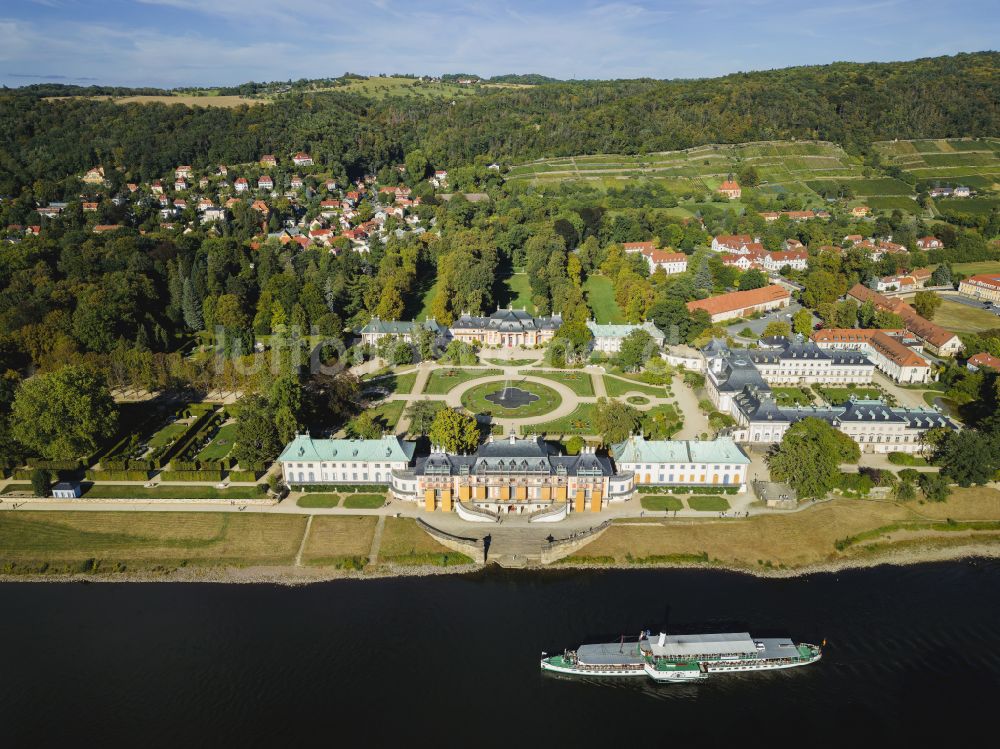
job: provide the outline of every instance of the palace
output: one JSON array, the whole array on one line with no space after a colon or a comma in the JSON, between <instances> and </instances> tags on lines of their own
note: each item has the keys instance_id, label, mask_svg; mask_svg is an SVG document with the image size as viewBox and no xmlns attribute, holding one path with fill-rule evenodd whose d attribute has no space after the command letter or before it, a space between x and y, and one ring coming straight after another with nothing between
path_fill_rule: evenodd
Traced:
<instances>
[{"instance_id":1,"label":"palace","mask_svg":"<svg viewBox=\"0 0 1000 749\"><path fill-rule=\"evenodd\" d=\"M543 345L551 341L562 324L562 316L534 317L523 310L515 310L511 308L504 310L498 308L495 312L487 317L470 315L464 312L450 327L450 335L456 340L471 344L477 342L485 346L514 347L527 347Z\"/></svg>"},{"instance_id":2,"label":"palace","mask_svg":"<svg viewBox=\"0 0 1000 749\"><path fill-rule=\"evenodd\" d=\"M621 349L622 341L631 333L636 330L645 330L653 340L658 350L662 348L666 337L653 323L648 321L641 324L598 324L593 321L588 321L587 325L593 336L592 346L594 350L606 353L618 353Z\"/></svg>"},{"instance_id":3,"label":"palace","mask_svg":"<svg viewBox=\"0 0 1000 749\"><path fill-rule=\"evenodd\" d=\"M751 461L730 437L720 437L713 441L686 441L674 440L648 441L640 436L634 436L611 447L611 453L619 470L633 472L635 485L651 484L658 485L695 486L700 485L715 488L719 486L737 486L740 493L746 490L748 467Z\"/></svg>"},{"instance_id":4,"label":"palace","mask_svg":"<svg viewBox=\"0 0 1000 749\"><path fill-rule=\"evenodd\" d=\"M440 325L431 317L423 322L409 321L385 321L376 316L371 319L359 332L363 343L372 347L376 346L381 339L387 336L399 336L403 341L413 343L413 332L421 325L431 331L436 344L443 344L447 337L447 329Z\"/></svg>"},{"instance_id":5,"label":"palace","mask_svg":"<svg viewBox=\"0 0 1000 749\"><path fill-rule=\"evenodd\" d=\"M313 439L307 434L301 434L285 447L278 460L286 484L363 483L384 484L389 482L391 471L405 469L413 460L415 443L403 441L393 435L377 439Z\"/></svg>"},{"instance_id":6,"label":"palace","mask_svg":"<svg viewBox=\"0 0 1000 749\"><path fill-rule=\"evenodd\" d=\"M853 329L823 329L813 334L812 339L821 349L857 350L865 353L873 362L876 368L897 382L904 383L921 383L930 382L933 378L930 364L904 342L908 339L919 345L919 340L905 330Z\"/></svg>"}]
</instances>

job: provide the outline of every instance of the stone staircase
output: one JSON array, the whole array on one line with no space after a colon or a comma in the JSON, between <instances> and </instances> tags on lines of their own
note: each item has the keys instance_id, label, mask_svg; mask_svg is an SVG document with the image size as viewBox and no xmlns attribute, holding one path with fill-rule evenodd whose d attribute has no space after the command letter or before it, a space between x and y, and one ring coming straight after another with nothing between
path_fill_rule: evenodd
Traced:
<instances>
[{"instance_id":1,"label":"stone staircase","mask_svg":"<svg viewBox=\"0 0 1000 749\"><path fill-rule=\"evenodd\" d=\"M495 563L502 567L509 568L521 568L537 566L541 565L541 550L548 533L545 529L518 527L506 528L500 527L490 531L490 544L486 561Z\"/></svg>"}]
</instances>

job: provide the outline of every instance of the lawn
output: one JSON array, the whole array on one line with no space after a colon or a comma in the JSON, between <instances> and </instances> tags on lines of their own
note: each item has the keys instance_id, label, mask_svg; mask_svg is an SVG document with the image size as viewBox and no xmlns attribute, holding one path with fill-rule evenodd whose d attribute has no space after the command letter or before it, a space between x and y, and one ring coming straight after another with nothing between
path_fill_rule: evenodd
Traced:
<instances>
[{"instance_id":1,"label":"lawn","mask_svg":"<svg viewBox=\"0 0 1000 749\"><path fill-rule=\"evenodd\" d=\"M199 461L219 461L226 457L232 449L234 444L237 426L235 423L226 424L221 427L208 445L199 452L196 458Z\"/></svg>"},{"instance_id":2,"label":"lawn","mask_svg":"<svg viewBox=\"0 0 1000 749\"><path fill-rule=\"evenodd\" d=\"M578 405L572 413L562 418L547 422L521 427L522 434L580 434L594 434L593 415L595 404L585 403Z\"/></svg>"},{"instance_id":3,"label":"lawn","mask_svg":"<svg viewBox=\"0 0 1000 749\"><path fill-rule=\"evenodd\" d=\"M534 376L558 382L570 388L575 394L588 397L595 395L592 378L589 373L582 371L577 371L538 370L530 372L531 376Z\"/></svg>"},{"instance_id":4,"label":"lawn","mask_svg":"<svg viewBox=\"0 0 1000 749\"><path fill-rule=\"evenodd\" d=\"M352 516L318 515L313 517L309 534L302 555L303 564L358 569L363 568L367 563L378 518L374 516Z\"/></svg>"},{"instance_id":5,"label":"lawn","mask_svg":"<svg viewBox=\"0 0 1000 749\"><path fill-rule=\"evenodd\" d=\"M1000 273L1000 261L984 261L980 262L958 263L952 266L953 271L968 276L994 272Z\"/></svg>"},{"instance_id":6,"label":"lawn","mask_svg":"<svg viewBox=\"0 0 1000 749\"><path fill-rule=\"evenodd\" d=\"M473 560L467 556L444 547L428 534L411 518L402 518L386 517L378 557L379 561L405 566L424 565L451 566L455 565L472 564Z\"/></svg>"},{"instance_id":7,"label":"lawn","mask_svg":"<svg viewBox=\"0 0 1000 749\"><path fill-rule=\"evenodd\" d=\"M507 303L502 306L510 306L516 309L526 309L529 313L534 314L536 309L531 299L532 293L527 273L521 272L514 272L508 278L503 281L504 290L503 294L506 298Z\"/></svg>"},{"instance_id":8,"label":"lawn","mask_svg":"<svg viewBox=\"0 0 1000 749\"><path fill-rule=\"evenodd\" d=\"M664 386L659 386L640 383L633 381L625 381L612 376L604 375L603 380L608 395L612 397L619 397L631 392L636 392L658 397L666 397L666 391Z\"/></svg>"},{"instance_id":9,"label":"lawn","mask_svg":"<svg viewBox=\"0 0 1000 749\"><path fill-rule=\"evenodd\" d=\"M511 380L512 386L538 396L538 399L517 408L506 408L487 400L486 396L503 390L504 385L502 381L481 384L467 391L462 397L462 405L474 414L480 413L502 418L521 418L544 415L558 407L562 401L561 396L553 389L537 383L520 380Z\"/></svg>"},{"instance_id":10,"label":"lawn","mask_svg":"<svg viewBox=\"0 0 1000 749\"><path fill-rule=\"evenodd\" d=\"M117 498L158 499L258 499L264 497L266 493L257 486L242 486L219 489L213 486L199 485L169 485L161 484L155 487L148 488L139 485L111 484L92 484L89 488L84 484L84 497L88 499Z\"/></svg>"},{"instance_id":11,"label":"lawn","mask_svg":"<svg viewBox=\"0 0 1000 749\"><path fill-rule=\"evenodd\" d=\"M424 394L446 394L460 384L480 377L500 375L502 370L496 369L487 369L446 368L442 369L435 369L430 375L424 390Z\"/></svg>"},{"instance_id":12,"label":"lawn","mask_svg":"<svg viewBox=\"0 0 1000 749\"><path fill-rule=\"evenodd\" d=\"M306 493L296 501L297 506L308 509L327 508L336 507L340 500L340 495L329 493Z\"/></svg>"},{"instance_id":13,"label":"lawn","mask_svg":"<svg viewBox=\"0 0 1000 749\"><path fill-rule=\"evenodd\" d=\"M165 426L156 432L150 439L148 443L151 448L157 448L169 445L179 438L188 428L191 424L184 422L174 422Z\"/></svg>"},{"instance_id":14,"label":"lawn","mask_svg":"<svg viewBox=\"0 0 1000 749\"><path fill-rule=\"evenodd\" d=\"M482 362L498 366L504 366L521 367L533 365L539 360L535 359L503 359L482 357Z\"/></svg>"},{"instance_id":15,"label":"lawn","mask_svg":"<svg viewBox=\"0 0 1000 749\"><path fill-rule=\"evenodd\" d=\"M376 509L385 505L387 497L383 494L347 494L344 496L343 507L349 509Z\"/></svg>"},{"instance_id":16,"label":"lawn","mask_svg":"<svg viewBox=\"0 0 1000 749\"><path fill-rule=\"evenodd\" d=\"M972 307L950 299L942 299L942 303L933 318L933 322L947 329L957 333L977 332L990 329L1000 328L1000 317L984 309Z\"/></svg>"},{"instance_id":17,"label":"lawn","mask_svg":"<svg viewBox=\"0 0 1000 749\"><path fill-rule=\"evenodd\" d=\"M678 497L658 495L641 495L641 505L644 510L651 511L677 511L683 509L683 503Z\"/></svg>"},{"instance_id":18,"label":"lawn","mask_svg":"<svg viewBox=\"0 0 1000 749\"><path fill-rule=\"evenodd\" d=\"M882 398L883 394L878 388L866 387L844 388L816 386L816 390L824 400L833 405L841 405L850 400L852 395L859 399L870 400Z\"/></svg>"},{"instance_id":19,"label":"lawn","mask_svg":"<svg viewBox=\"0 0 1000 749\"><path fill-rule=\"evenodd\" d=\"M371 388L375 388L388 394L407 394L411 393L417 377L416 371L403 374L399 374L391 373L363 380L361 384L363 390Z\"/></svg>"},{"instance_id":20,"label":"lawn","mask_svg":"<svg viewBox=\"0 0 1000 749\"><path fill-rule=\"evenodd\" d=\"M987 488L959 489L944 503L897 503L866 500L836 499L797 513L757 516L744 520L672 520L668 522L612 526L606 532L565 561L613 560L618 564L651 564L681 561L715 561L747 568L759 568L761 564L792 568L861 556L880 550L854 543L839 552L834 542L895 523L925 524L927 516L939 520L1000 520L1000 491ZM950 542L942 532L926 537L925 544ZM1000 538L1000 532L977 532L984 540L996 543ZM964 534L952 543L969 543L972 539ZM906 541L918 540L921 536L915 531Z\"/></svg>"},{"instance_id":21,"label":"lawn","mask_svg":"<svg viewBox=\"0 0 1000 749\"><path fill-rule=\"evenodd\" d=\"M395 400L393 401L385 401L370 410L375 417L383 424L383 428L389 431L393 430L401 417L406 402L401 400Z\"/></svg>"},{"instance_id":22,"label":"lawn","mask_svg":"<svg viewBox=\"0 0 1000 749\"><path fill-rule=\"evenodd\" d=\"M802 388L796 387L778 387L774 386L771 390L775 397L776 402L780 405L812 405L812 399L806 394Z\"/></svg>"},{"instance_id":23,"label":"lawn","mask_svg":"<svg viewBox=\"0 0 1000 749\"><path fill-rule=\"evenodd\" d=\"M168 570L189 564L211 565L291 564L305 529L306 516L253 513L189 512L21 512L0 514L0 569L10 572L110 572L124 570Z\"/></svg>"},{"instance_id":24,"label":"lawn","mask_svg":"<svg viewBox=\"0 0 1000 749\"><path fill-rule=\"evenodd\" d=\"M593 311L596 322L600 324L621 324L627 321L616 303L614 291L611 281L607 277L596 275L591 275L584 284L583 288L588 304Z\"/></svg>"},{"instance_id":25,"label":"lawn","mask_svg":"<svg viewBox=\"0 0 1000 749\"><path fill-rule=\"evenodd\" d=\"M716 512L721 512L729 510L730 506L729 502L725 497L714 495L695 495L687 498L687 503L690 509L697 511Z\"/></svg>"}]
</instances>

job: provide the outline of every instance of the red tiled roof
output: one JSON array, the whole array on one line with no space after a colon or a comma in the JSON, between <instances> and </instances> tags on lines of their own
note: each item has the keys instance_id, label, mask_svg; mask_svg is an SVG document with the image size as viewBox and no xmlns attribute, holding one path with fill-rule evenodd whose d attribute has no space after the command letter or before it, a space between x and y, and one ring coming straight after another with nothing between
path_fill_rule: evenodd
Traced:
<instances>
[{"instance_id":1,"label":"red tiled roof","mask_svg":"<svg viewBox=\"0 0 1000 749\"><path fill-rule=\"evenodd\" d=\"M1000 358L994 356L985 352L981 352L973 356L968 359L968 363L978 367L984 367L1000 371Z\"/></svg>"},{"instance_id":2,"label":"red tiled roof","mask_svg":"<svg viewBox=\"0 0 1000 749\"><path fill-rule=\"evenodd\" d=\"M787 302L791 296L788 289L779 285L774 284L757 289L734 292L706 299L688 302L686 306L691 312L702 308L712 316L730 311L737 311L757 305L783 300Z\"/></svg>"}]
</instances>

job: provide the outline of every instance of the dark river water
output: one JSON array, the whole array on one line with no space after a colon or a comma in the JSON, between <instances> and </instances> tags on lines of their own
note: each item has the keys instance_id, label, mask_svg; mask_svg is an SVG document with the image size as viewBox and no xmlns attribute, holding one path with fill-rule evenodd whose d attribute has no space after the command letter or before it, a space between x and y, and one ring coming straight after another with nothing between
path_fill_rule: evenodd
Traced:
<instances>
[{"instance_id":1,"label":"dark river water","mask_svg":"<svg viewBox=\"0 0 1000 749\"><path fill-rule=\"evenodd\" d=\"M170 746L559 747L665 746L677 741L706 746L738 741L747 746L969 745L966 739L994 735L1000 702L1000 561L971 561L824 574L789 580L766 580L717 571L503 572L377 581L343 581L296 588L253 585L175 584L0 584L3 640L0 658L0 747ZM823 661L802 669L761 674L717 676L697 685L655 685L643 679L595 683L539 673L539 654L665 626L670 631L748 631L828 644Z\"/></svg>"}]
</instances>

